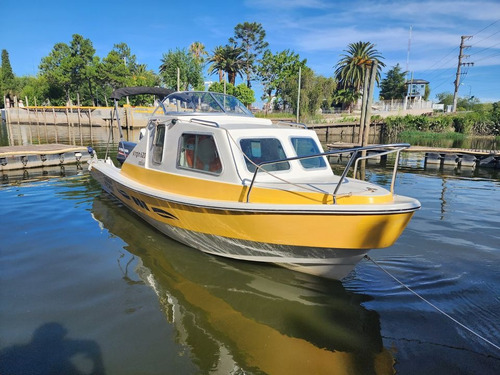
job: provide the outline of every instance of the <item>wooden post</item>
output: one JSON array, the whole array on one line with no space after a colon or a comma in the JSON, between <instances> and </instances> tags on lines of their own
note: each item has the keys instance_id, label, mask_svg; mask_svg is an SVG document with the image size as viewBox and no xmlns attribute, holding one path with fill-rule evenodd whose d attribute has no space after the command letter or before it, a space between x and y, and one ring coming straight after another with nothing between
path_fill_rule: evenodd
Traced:
<instances>
[{"instance_id":1,"label":"wooden post","mask_svg":"<svg viewBox=\"0 0 500 375\"><path fill-rule=\"evenodd\" d=\"M44 125L45 133L47 141L48 143L48 136L47 125L46 114L45 107L42 106L43 113Z\"/></svg>"},{"instance_id":2,"label":"wooden post","mask_svg":"<svg viewBox=\"0 0 500 375\"><path fill-rule=\"evenodd\" d=\"M90 141L91 145L93 145L92 138L92 117L91 110L90 108L88 109L89 113L89 118L90 134Z\"/></svg>"},{"instance_id":3,"label":"wooden post","mask_svg":"<svg viewBox=\"0 0 500 375\"><path fill-rule=\"evenodd\" d=\"M367 66L364 73L363 86L363 90L362 103L361 110L360 123L359 128L358 143L362 145L364 137L365 124L366 118L365 119L366 113L366 109L368 93L369 70Z\"/></svg>"},{"instance_id":4,"label":"wooden post","mask_svg":"<svg viewBox=\"0 0 500 375\"><path fill-rule=\"evenodd\" d=\"M17 124L20 125L20 120L19 105L18 101L17 96L14 96L14 106L16 107L17 113Z\"/></svg>"},{"instance_id":5,"label":"wooden post","mask_svg":"<svg viewBox=\"0 0 500 375\"><path fill-rule=\"evenodd\" d=\"M36 97L34 97L34 104L35 116L38 127L39 125L39 121L38 110L37 106Z\"/></svg>"},{"instance_id":6,"label":"wooden post","mask_svg":"<svg viewBox=\"0 0 500 375\"><path fill-rule=\"evenodd\" d=\"M363 136L361 139L361 146L366 146L369 140L371 112L372 99L376 74L377 68L377 62L373 61L370 68L367 67L365 76L364 87L363 98L362 117L364 121L359 124L363 129ZM365 179L366 159L362 159L360 163L360 179ZM366 149L361 152L362 157L366 157Z\"/></svg>"},{"instance_id":7,"label":"wooden post","mask_svg":"<svg viewBox=\"0 0 500 375\"><path fill-rule=\"evenodd\" d=\"M80 145L83 145L83 138L81 124L81 116L80 105L81 107L79 93L77 93L77 107L78 125L80 137ZM76 142L75 143L76 145Z\"/></svg>"},{"instance_id":8,"label":"wooden post","mask_svg":"<svg viewBox=\"0 0 500 375\"><path fill-rule=\"evenodd\" d=\"M373 61L372 66L370 72L370 79L366 106L365 123L364 136L362 145L364 146L369 143L370 126L371 118L371 108L373 100L374 87L377 70L377 61Z\"/></svg>"},{"instance_id":9,"label":"wooden post","mask_svg":"<svg viewBox=\"0 0 500 375\"><path fill-rule=\"evenodd\" d=\"M56 120L55 110L53 107L54 120L55 136L55 142L58 143L58 130Z\"/></svg>"},{"instance_id":10,"label":"wooden post","mask_svg":"<svg viewBox=\"0 0 500 375\"><path fill-rule=\"evenodd\" d=\"M177 91L180 91L180 70L178 66L177 69Z\"/></svg>"}]
</instances>

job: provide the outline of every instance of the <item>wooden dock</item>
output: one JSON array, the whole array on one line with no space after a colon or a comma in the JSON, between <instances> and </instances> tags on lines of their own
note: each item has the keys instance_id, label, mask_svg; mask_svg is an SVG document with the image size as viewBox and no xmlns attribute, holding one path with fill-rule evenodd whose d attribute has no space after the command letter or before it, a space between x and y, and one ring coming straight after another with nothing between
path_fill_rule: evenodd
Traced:
<instances>
[{"instance_id":1,"label":"wooden dock","mask_svg":"<svg viewBox=\"0 0 500 375\"><path fill-rule=\"evenodd\" d=\"M425 153L425 164L449 165L477 167L500 168L500 150L482 150L470 149L448 148L421 146L411 146L402 152ZM329 150L339 149L337 150L359 147L359 144L351 143L333 143L327 145Z\"/></svg>"},{"instance_id":2,"label":"wooden dock","mask_svg":"<svg viewBox=\"0 0 500 375\"><path fill-rule=\"evenodd\" d=\"M68 164L81 163L90 159L90 156L86 147L65 145L63 144L46 144L44 145L5 146L0 148L0 170L3 171L30 168Z\"/></svg>"}]
</instances>

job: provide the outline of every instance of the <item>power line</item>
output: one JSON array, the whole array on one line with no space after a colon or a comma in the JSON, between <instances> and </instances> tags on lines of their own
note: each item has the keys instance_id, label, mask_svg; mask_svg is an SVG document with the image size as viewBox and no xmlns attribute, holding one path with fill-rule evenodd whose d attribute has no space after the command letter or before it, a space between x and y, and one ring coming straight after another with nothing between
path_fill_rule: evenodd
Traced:
<instances>
[{"instance_id":1,"label":"power line","mask_svg":"<svg viewBox=\"0 0 500 375\"><path fill-rule=\"evenodd\" d=\"M485 40L486 40L499 33L500 33L500 30L496 32L492 34L491 34L487 37L482 39L471 45L472 46L474 46Z\"/></svg>"},{"instance_id":2,"label":"power line","mask_svg":"<svg viewBox=\"0 0 500 375\"><path fill-rule=\"evenodd\" d=\"M500 21L500 19L499 19L495 21L490 24L479 31L476 33L472 35L475 36L488 28L497 23Z\"/></svg>"},{"instance_id":3,"label":"power line","mask_svg":"<svg viewBox=\"0 0 500 375\"><path fill-rule=\"evenodd\" d=\"M497 53L487 56L484 57L480 59L476 60L476 62L483 61L487 59L495 57L500 56L500 52L497 52Z\"/></svg>"}]
</instances>

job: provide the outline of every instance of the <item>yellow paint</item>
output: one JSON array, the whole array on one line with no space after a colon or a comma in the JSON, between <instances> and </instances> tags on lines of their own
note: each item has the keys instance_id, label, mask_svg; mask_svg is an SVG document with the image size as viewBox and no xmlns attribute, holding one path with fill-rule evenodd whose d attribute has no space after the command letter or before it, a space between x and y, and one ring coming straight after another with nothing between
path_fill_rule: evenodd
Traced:
<instances>
[{"instance_id":1,"label":"yellow paint","mask_svg":"<svg viewBox=\"0 0 500 375\"><path fill-rule=\"evenodd\" d=\"M165 261L161 257L157 259L169 276L169 288L170 292L178 291L189 305L201 310L208 325L223 336L231 349L231 355L235 356L248 367L257 369L266 374L280 375L331 374L360 374L358 363L360 354L353 352L333 351L319 347L310 342L299 337L291 337L284 334L272 327L245 316L241 312L234 309L229 303L210 292L204 287L187 279L177 272ZM370 353L370 357L364 359L367 363L371 362L373 367L373 374L394 374L394 360L387 348L382 348L380 352Z\"/></svg>"},{"instance_id":2,"label":"yellow paint","mask_svg":"<svg viewBox=\"0 0 500 375\"><path fill-rule=\"evenodd\" d=\"M251 204L249 204L249 211L241 212L226 210L215 210L189 206L182 204L170 203L142 194L121 186L120 190L124 191L132 199L127 199L118 191L114 192L122 201L141 213L161 222L187 230L242 240L297 246L332 248L361 249L381 248L391 246L401 234L414 213L403 213L387 215L349 215L267 213L251 213ZM160 209L176 217L176 219L166 218L159 215L152 208ZM144 203L137 205L137 199Z\"/></svg>"},{"instance_id":3,"label":"yellow paint","mask_svg":"<svg viewBox=\"0 0 500 375\"><path fill-rule=\"evenodd\" d=\"M121 174L141 184L146 180L148 187L162 190L177 194L199 198L228 201L246 202L248 187L244 186L176 175L148 169L141 167L125 163L122 168ZM255 187L252 189L250 202L255 203L294 204L333 204L333 199L331 194L327 194L312 192L297 192L273 189L267 189ZM388 194L379 196L359 195L337 197L337 204L379 204L393 202L392 194Z\"/></svg>"}]
</instances>

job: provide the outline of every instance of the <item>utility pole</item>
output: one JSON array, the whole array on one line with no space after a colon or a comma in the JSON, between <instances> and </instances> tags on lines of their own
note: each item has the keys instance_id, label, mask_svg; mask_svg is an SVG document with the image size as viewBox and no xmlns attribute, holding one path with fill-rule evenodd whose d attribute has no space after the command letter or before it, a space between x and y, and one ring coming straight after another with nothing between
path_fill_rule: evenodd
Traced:
<instances>
[{"instance_id":1,"label":"utility pole","mask_svg":"<svg viewBox=\"0 0 500 375\"><path fill-rule=\"evenodd\" d=\"M461 36L460 52L459 52L457 69L456 78L454 82L455 87L454 91L453 102L452 112L456 112L458 97L458 93L460 84L461 66L472 66L475 64L472 62L462 62L462 59L470 57L468 55L464 55L463 50L472 46L465 45L464 42L472 38L472 36Z\"/></svg>"}]
</instances>

